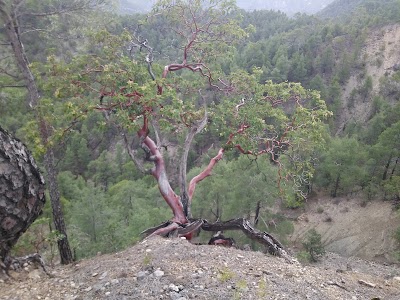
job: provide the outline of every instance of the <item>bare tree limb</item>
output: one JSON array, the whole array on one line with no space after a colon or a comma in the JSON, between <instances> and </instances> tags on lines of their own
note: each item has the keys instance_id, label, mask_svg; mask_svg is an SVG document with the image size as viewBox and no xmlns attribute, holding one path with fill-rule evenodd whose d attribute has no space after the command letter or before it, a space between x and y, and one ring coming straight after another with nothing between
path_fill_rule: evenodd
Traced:
<instances>
[{"instance_id":1,"label":"bare tree limb","mask_svg":"<svg viewBox=\"0 0 400 300\"><path fill-rule=\"evenodd\" d=\"M284 249L281 243L272 236L266 232L262 232L252 227L252 226L248 220L241 218L237 218L239 219L234 219L224 222L208 223L205 219L201 228L206 231L214 231L237 230L241 230L251 239L255 240L260 243L265 245L269 253L283 258L290 263L294 263L297 261L287 253Z\"/></svg>"},{"instance_id":2,"label":"bare tree limb","mask_svg":"<svg viewBox=\"0 0 400 300\"><path fill-rule=\"evenodd\" d=\"M26 85L0 85L0 89L5 88L26 88Z\"/></svg>"},{"instance_id":3,"label":"bare tree limb","mask_svg":"<svg viewBox=\"0 0 400 300\"><path fill-rule=\"evenodd\" d=\"M54 7L46 12L20 12L16 17L26 16L41 17L46 17L50 16L67 14L92 10L100 7L107 2L103 0L80 0L78 1L74 0L72 1L63 1L59 7L52 6ZM21 3L24 1L22 0Z\"/></svg>"},{"instance_id":4,"label":"bare tree limb","mask_svg":"<svg viewBox=\"0 0 400 300\"><path fill-rule=\"evenodd\" d=\"M195 135L199 133L206 127L208 119L206 107L205 105L205 110L204 117L190 128L186 136L183 148L179 170L179 183L182 201L185 213L191 219L191 213L190 206L191 198L188 194L186 183L187 169L187 161L189 152Z\"/></svg>"},{"instance_id":5,"label":"bare tree limb","mask_svg":"<svg viewBox=\"0 0 400 300\"><path fill-rule=\"evenodd\" d=\"M128 141L126 134L123 134L124 144L125 142L125 148L127 149L128 153L128 154L134 163L137 168L144 174L148 173L150 172L146 170L140 160L136 157L135 152L131 147L131 146Z\"/></svg>"},{"instance_id":6,"label":"bare tree limb","mask_svg":"<svg viewBox=\"0 0 400 300\"><path fill-rule=\"evenodd\" d=\"M13 74L1 67L0 68L0 73L4 73L3 74L13 78L17 80L21 80L21 78L17 75Z\"/></svg>"}]
</instances>

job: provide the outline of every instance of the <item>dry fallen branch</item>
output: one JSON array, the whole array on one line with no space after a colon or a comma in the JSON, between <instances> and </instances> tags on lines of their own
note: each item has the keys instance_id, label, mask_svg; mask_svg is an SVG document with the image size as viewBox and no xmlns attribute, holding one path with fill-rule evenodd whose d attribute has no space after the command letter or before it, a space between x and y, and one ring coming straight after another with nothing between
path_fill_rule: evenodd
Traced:
<instances>
[{"instance_id":1,"label":"dry fallen branch","mask_svg":"<svg viewBox=\"0 0 400 300\"><path fill-rule=\"evenodd\" d=\"M248 237L266 246L268 253L285 259L289 263L294 263L297 261L287 253L280 242L271 235L266 232L261 232L253 227L248 220L242 218L238 218L223 222L210 223L206 220L202 219L198 219L186 224L180 224L170 221L165 222L155 227L146 230L141 234L147 238L154 235L158 235L172 237L181 237L191 235L201 229L214 232L232 230L241 230Z\"/></svg>"}]
</instances>

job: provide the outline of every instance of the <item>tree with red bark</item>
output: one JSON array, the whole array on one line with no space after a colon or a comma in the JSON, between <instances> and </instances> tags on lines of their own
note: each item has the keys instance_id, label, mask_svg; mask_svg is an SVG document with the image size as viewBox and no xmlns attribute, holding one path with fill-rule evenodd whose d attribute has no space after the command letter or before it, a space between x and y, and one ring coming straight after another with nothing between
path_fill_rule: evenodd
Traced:
<instances>
[{"instance_id":1,"label":"tree with red bark","mask_svg":"<svg viewBox=\"0 0 400 300\"><path fill-rule=\"evenodd\" d=\"M300 84L287 82L276 85L272 82L260 83L261 70L256 69L250 74L242 70L222 72L221 61L229 62L233 55L236 44L246 36L246 31L239 26L238 15L233 1L217 0L182 0L178 1L166 0L157 3L144 25L161 19L162 30L175 36L170 45L176 47L176 62L167 62L163 65L153 63L155 57L160 56L139 32L140 26L132 33L126 31L118 36L103 31L93 34L91 42L92 54L78 57L67 63L50 56L48 65L38 69L41 74L47 74L42 88L63 101L69 122L73 125L93 110L102 112L106 120L104 124L113 123L120 128L129 155L143 173L151 174L156 180L161 194L173 212L171 220L144 232L145 235L184 236L189 239L199 228L210 231L241 229L250 237L267 245L269 252L281 256L287 256L282 245L268 233L258 231L246 220L240 219L214 223L192 218L190 209L197 185L210 175L225 153L233 151L256 160L265 157L276 166L280 184L291 179L298 195L304 197L304 184L312 175L311 154L316 145L322 143L324 128L323 119L331 115L317 92L304 89ZM189 150L195 137L204 132L216 134L215 140L221 145L204 170L187 183L186 173ZM182 141L178 152L179 160L177 185L179 193L175 191L167 173L165 156L169 154L167 148L177 143ZM139 148L145 154L143 160L139 154ZM64 128L57 133L62 136L66 132Z\"/></svg>"}]
</instances>

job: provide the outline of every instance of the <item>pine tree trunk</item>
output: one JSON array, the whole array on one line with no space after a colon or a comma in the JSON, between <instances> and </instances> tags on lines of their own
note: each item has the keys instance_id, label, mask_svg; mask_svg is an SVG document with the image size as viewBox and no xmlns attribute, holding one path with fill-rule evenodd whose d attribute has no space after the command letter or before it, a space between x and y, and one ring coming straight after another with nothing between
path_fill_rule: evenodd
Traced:
<instances>
[{"instance_id":1,"label":"pine tree trunk","mask_svg":"<svg viewBox=\"0 0 400 300\"><path fill-rule=\"evenodd\" d=\"M8 133L0 127L0 258L3 260L8 256L11 249L21 236L41 213L45 202L45 189L44 180L30 153L22 143L14 138Z\"/></svg>"},{"instance_id":2,"label":"pine tree trunk","mask_svg":"<svg viewBox=\"0 0 400 300\"><path fill-rule=\"evenodd\" d=\"M399 156L396 160L391 172L390 177L391 180L395 172L397 166L400 159Z\"/></svg>"},{"instance_id":3,"label":"pine tree trunk","mask_svg":"<svg viewBox=\"0 0 400 300\"><path fill-rule=\"evenodd\" d=\"M382 180L385 181L387 178L387 176L389 169L392 158L392 156L390 156L385 166L384 172L382 176Z\"/></svg>"},{"instance_id":4,"label":"pine tree trunk","mask_svg":"<svg viewBox=\"0 0 400 300\"><path fill-rule=\"evenodd\" d=\"M57 241L60 258L62 264L68 264L72 262L73 258L71 250L69 244L66 231L66 227L60 201L60 195L57 180L57 176L55 168L54 158L54 154L51 148L47 150L45 157L45 165L47 173L48 185L52 210L53 222L57 231L62 234L62 238Z\"/></svg>"},{"instance_id":5,"label":"pine tree trunk","mask_svg":"<svg viewBox=\"0 0 400 300\"><path fill-rule=\"evenodd\" d=\"M40 94L33 75L30 68L28 59L21 40L20 31L17 15L15 11L10 13L4 1L0 0L0 13L1 21L3 21L6 36L11 45L13 54L22 77L25 82L28 92L29 104L32 109L35 109L39 105ZM49 187L51 203L52 207L55 227L56 230L65 237L58 242L60 253L61 261L64 265L72 262L72 256L67 237L63 214L61 208L57 180L57 174L54 161L54 153L50 146L47 150L44 157L47 174L47 179ZM47 146L49 137L51 133L48 125L44 117L36 110L35 110L36 118L40 128L40 135L43 145Z\"/></svg>"},{"instance_id":6,"label":"pine tree trunk","mask_svg":"<svg viewBox=\"0 0 400 300\"><path fill-rule=\"evenodd\" d=\"M331 195L334 199L337 195L337 192L339 188L340 180L340 174L339 174L336 179L334 189L332 191Z\"/></svg>"}]
</instances>

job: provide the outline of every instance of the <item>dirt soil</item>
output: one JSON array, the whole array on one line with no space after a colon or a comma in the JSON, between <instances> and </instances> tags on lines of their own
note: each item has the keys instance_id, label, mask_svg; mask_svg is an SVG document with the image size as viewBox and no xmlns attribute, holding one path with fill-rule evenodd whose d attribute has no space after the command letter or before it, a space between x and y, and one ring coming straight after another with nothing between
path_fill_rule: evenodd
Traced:
<instances>
[{"instance_id":1,"label":"dirt soil","mask_svg":"<svg viewBox=\"0 0 400 300\"><path fill-rule=\"evenodd\" d=\"M400 63L400 53L398 50L400 46L400 24L391 24L369 32L368 37L361 51L360 57L365 63L365 69L353 72L347 83L343 86L341 102L342 106L338 115L338 123L339 127L338 133L341 133L348 122L357 122L361 124L369 119L371 114L371 110L373 106L373 97L379 92L380 86L380 78L392 75L395 71L394 66ZM365 80L362 74L367 74L371 76L373 85L373 89L368 99L359 99L349 108L350 95L353 90L361 87Z\"/></svg>"},{"instance_id":2,"label":"dirt soil","mask_svg":"<svg viewBox=\"0 0 400 300\"><path fill-rule=\"evenodd\" d=\"M398 244L394 238L395 231L400 227L400 213L394 210L391 201L381 201L377 200L369 202L365 202L363 197L354 197L351 199L344 197L338 197L334 198L323 196L317 196L307 202L301 215L297 217L294 223L294 233L289 237L290 241L296 244L301 244L309 230L314 228L322 237L322 241L326 250L336 253L346 257L354 256L369 260L384 262L396 262L398 258L394 255L398 249Z\"/></svg>"},{"instance_id":3,"label":"dirt soil","mask_svg":"<svg viewBox=\"0 0 400 300\"><path fill-rule=\"evenodd\" d=\"M102 255L67 266L58 266L50 270L54 277L50 278L39 269L29 266L17 273L13 271L14 280L0 279L0 300L63 299L119 299L170 299L174 300L197 299L316 299L326 300L333 299L375 299L396 300L400 299L400 269L398 265L384 265L368 262L355 258L344 258L329 252L319 264L305 266L298 263L290 264L282 259L258 252L204 245L194 245L183 239L166 239L155 236L120 253Z\"/></svg>"}]
</instances>

